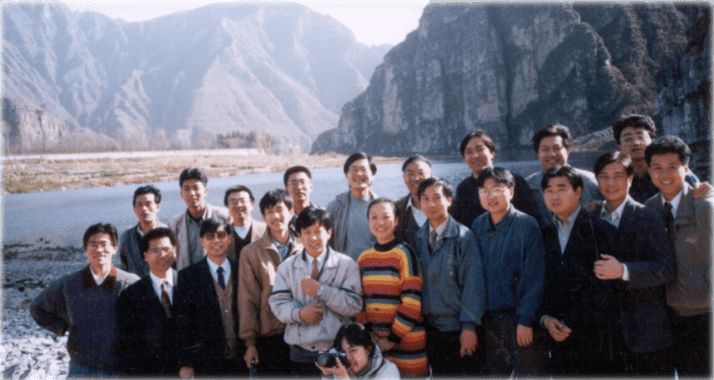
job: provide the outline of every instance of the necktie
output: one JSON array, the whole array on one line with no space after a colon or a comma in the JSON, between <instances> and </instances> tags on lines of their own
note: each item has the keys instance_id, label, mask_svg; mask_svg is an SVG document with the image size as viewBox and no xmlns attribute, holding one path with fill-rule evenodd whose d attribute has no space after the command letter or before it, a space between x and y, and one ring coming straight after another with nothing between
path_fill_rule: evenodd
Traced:
<instances>
[{"instance_id":1,"label":"necktie","mask_svg":"<svg viewBox=\"0 0 714 380\"><path fill-rule=\"evenodd\" d=\"M432 250L433 250L436 244L438 235L436 231L435 230L431 232L430 237L430 246Z\"/></svg>"},{"instance_id":2,"label":"necktie","mask_svg":"<svg viewBox=\"0 0 714 380\"><path fill-rule=\"evenodd\" d=\"M221 267L217 268L218 282L222 289L225 289L225 281L223 273L224 273L224 269Z\"/></svg>"},{"instance_id":3,"label":"necktie","mask_svg":"<svg viewBox=\"0 0 714 380\"><path fill-rule=\"evenodd\" d=\"M172 317L171 308L171 304L169 296L167 290L169 287L169 285L167 281L163 281L161 285L161 302L167 317L170 318Z\"/></svg>"},{"instance_id":4,"label":"necktie","mask_svg":"<svg viewBox=\"0 0 714 380\"><path fill-rule=\"evenodd\" d=\"M673 207L671 203L669 202L665 202L664 206L665 210L665 222L667 230L669 233L671 231L674 220L674 218L672 212Z\"/></svg>"},{"instance_id":5,"label":"necktie","mask_svg":"<svg viewBox=\"0 0 714 380\"><path fill-rule=\"evenodd\" d=\"M313 266L311 276L312 279L317 280L318 275L319 273L317 263L317 259L315 258L313 258Z\"/></svg>"}]
</instances>

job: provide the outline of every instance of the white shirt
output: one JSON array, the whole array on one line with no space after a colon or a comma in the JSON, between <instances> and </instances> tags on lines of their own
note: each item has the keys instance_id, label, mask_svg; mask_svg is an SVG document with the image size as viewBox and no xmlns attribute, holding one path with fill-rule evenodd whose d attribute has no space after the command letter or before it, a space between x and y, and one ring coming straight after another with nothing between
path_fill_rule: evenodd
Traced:
<instances>
[{"instance_id":1,"label":"white shirt","mask_svg":"<svg viewBox=\"0 0 714 380\"><path fill-rule=\"evenodd\" d=\"M429 224L429 237L433 231L436 231L437 235L436 239L434 240L437 242L441 239L451 217L449 216L442 224L435 229L433 228L431 224Z\"/></svg>"},{"instance_id":2,"label":"white shirt","mask_svg":"<svg viewBox=\"0 0 714 380\"><path fill-rule=\"evenodd\" d=\"M619 228L620 221L622 216L627 199L627 198L611 213L607 213L605 206L607 201L604 202L601 211L601 216L604 220L608 222L617 228Z\"/></svg>"},{"instance_id":3,"label":"white shirt","mask_svg":"<svg viewBox=\"0 0 714 380\"><path fill-rule=\"evenodd\" d=\"M559 241L561 249L561 254L563 254L570 236L576 218L581 209L580 204L577 209L564 221L561 222L556 216L555 220L555 224L558 231Z\"/></svg>"},{"instance_id":4,"label":"white shirt","mask_svg":"<svg viewBox=\"0 0 714 380\"><path fill-rule=\"evenodd\" d=\"M90 271L97 285L98 286L102 284L108 276L111 271L111 270L106 274L102 277L100 277L94 273L90 265Z\"/></svg>"},{"instance_id":5,"label":"white shirt","mask_svg":"<svg viewBox=\"0 0 714 380\"><path fill-rule=\"evenodd\" d=\"M149 273L152 283L153 288L160 301L162 296L162 291L161 287L162 283L167 282L166 290L169 297L170 302L173 303L173 290L174 286L173 281L173 269L170 267L166 274L166 278L164 279L160 278L151 272Z\"/></svg>"},{"instance_id":6,"label":"white shirt","mask_svg":"<svg viewBox=\"0 0 714 380\"><path fill-rule=\"evenodd\" d=\"M317 259L317 263L318 271L320 271L323 266L326 259L327 255L328 248L325 248L325 251L316 258L305 252L306 254L307 259L308 263L308 273L312 272L313 265L313 261Z\"/></svg>"},{"instance_id":7,"label":"white shirt","mask_svg":"<svg viewBox=\"0 0 714 380\"><path fill-rule=\"evenodd\" d=\"M223 275L226 286L228 285L227 282L230 276L231 272L230 264L227 257L220 266L211 260L207 258L207 260L211 274L216 282L218 282L218 276L217 269L220 267L224 269Z\"/></svg>"},{"instance_id":8,"label":"white shirt","mask_svg":"<svg viewBox=\"0 0 714 380\"><path fill-rule=\"evenodd\" d=\"M245 239L245 238L250 231L251 227L251 223L249 223L245 226L240 227L236 226L233 226L233 228L236 233L241 239Z\"/></svg>"},{"instance_id":9,"label":"white shirt","mask_svg":"<svg viewBox=\"0 0 714 380\"><path fill-rule=\"evenodd\" d=\"M683 194L684 190L683 188L672 200L668 201L664 199L664 196L662 196L663 203L662 203L664 208L665 203L669 202L672 206L672 215L675 220L677 215L677 210Z\"/></svg>"},{"instance_id":10,"label":"white shirt","mask_svg":"<svg viewBox=\"0 0 714 380\"><path fill-rule=\"evenodd\" d=\"M428 219L421 209L420 210L414 207L412 203L412 198L410 194L407 205L407 209L411 209L412 214L415 220L419 226L423 226L427 219Z\"/></svg>"}]
</instances>

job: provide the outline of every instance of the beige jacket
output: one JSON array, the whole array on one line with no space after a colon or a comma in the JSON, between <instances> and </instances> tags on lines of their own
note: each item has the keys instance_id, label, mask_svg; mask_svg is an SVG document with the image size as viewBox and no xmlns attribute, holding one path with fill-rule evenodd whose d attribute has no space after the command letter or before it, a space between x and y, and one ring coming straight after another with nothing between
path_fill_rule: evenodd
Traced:
<instances>
[{"instance_id":1,"label":"beige jacket","mask_svg":"<svg viewBox=\"0 0 714 380\"><path fill-rule=\"evenodd\" d=\"M282 262L276 247L267 230L262 237L243 248L240 254L239 265L239 279L238 304L240 312L239 335L245 342L246 346L254 345L256 336L270 336L283 333L285 329L285 324L279 321L272 312L268 301L275 282L277 268ZM288 257L292 256L304 249L298 238L292 237L293 245Z\"/></svg>"},{"instance_id":2,"label":"beige jacket","mask_svg":"<svg viewBox=\"0 0 714 380\"><path fill-rule=\"evenodd\" d=\"M176 269L180 270L188 266L201 260L205 256L205 252L201 246L201 257L190 257L187 226L187 216L188 210L186 210L170 219L168 223L168 228L176 234L178 242L176 253ZM230 222L232 219L227 209L223 207L214 206L207 204L203 219L215 217L224 219Z\"/></svg>"}]
</instances>

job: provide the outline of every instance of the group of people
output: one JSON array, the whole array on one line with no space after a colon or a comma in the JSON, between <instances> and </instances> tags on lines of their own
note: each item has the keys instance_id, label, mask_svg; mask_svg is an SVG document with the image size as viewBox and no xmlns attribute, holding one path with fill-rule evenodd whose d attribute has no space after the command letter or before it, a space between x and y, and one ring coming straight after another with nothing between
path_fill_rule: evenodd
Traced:
<instances>
[{"instance_id":1,"label":"group of people","mask_svg":"<svg viewBox=\"0 0 714 380\"><path fill-rule=\"evenodd\" d=\"M132 203L139 222L120 235L112 224L94 224L87 229L82 240L90 265L55 281L33 300L30 312L39 325L61 336L68 331L69 376L191 376L244 375L379 378L497 375L535 376L610 375L709 376L710 266L710 217L714 203L709 183L701 182L689 171L690 148L674 136L657 137L654 122L645 115L625 115L612 125L619 149L599 156L592 172L567 165L571 139L567 126L550 125L535 133L532 143L543 169L524 178L494 164L495 144L483 130L467 134L460 145L461 155L473 173L454 190L449 182L433 175L431 162L420 154L407 158L401 169L409 194L396 201L377 196L370 188L378 168L367 153L352 153L343 166L349 189L323 208L311 203L312 175L307 167L293 166L284 173L284 187L266 192L258 202L264 223L253 219L254 195L246 186L232 186L225 192L223 208L206 203L208 178L199 168L187 168L179 176L179 187L187 209L164 224L158 218L162 193L151 185L137 188ZM116 269L111 260L118 250L120 265Z\"/></svg>"}]
</instances>

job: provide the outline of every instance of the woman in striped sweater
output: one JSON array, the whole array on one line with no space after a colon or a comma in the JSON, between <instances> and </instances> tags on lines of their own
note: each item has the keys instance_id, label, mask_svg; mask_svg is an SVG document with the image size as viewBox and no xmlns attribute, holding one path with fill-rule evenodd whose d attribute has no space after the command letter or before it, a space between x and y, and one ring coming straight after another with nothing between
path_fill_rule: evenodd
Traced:
<instances>
[{"instance_id":1,"label":"woman in striped sweater","mask_svg":"<svg viewBox=\"0 0 714 380\"><path fill-rule=\"evenodd\" d=\"M425 348L426 334L422 323L421 308L422 278L419 263L412 248L402 242L395 240L395 230L399 219L398 210L394 202L386 198L379 198L370 203L368 210L368 218L371 232L377 239L375 246L361 254L357 262L361 272L365 308L357 317L357 321L361 323L371 322L378 339L377 343L385 358L396 364L402 376L425 376L429 372Z\"/></svg>"}]
</instances>

